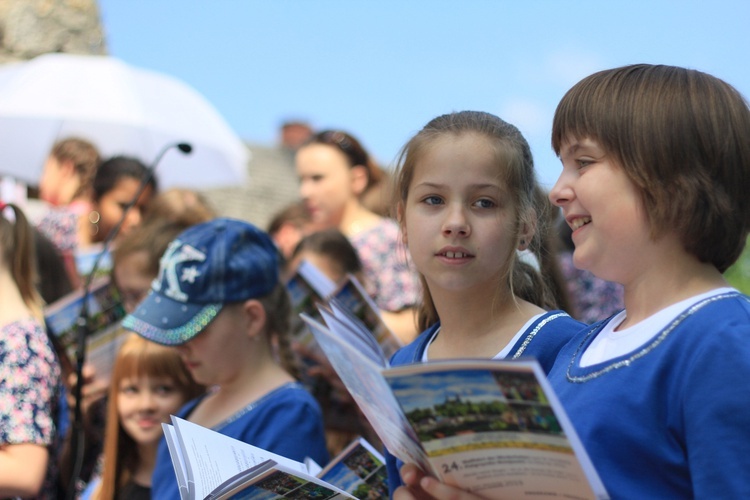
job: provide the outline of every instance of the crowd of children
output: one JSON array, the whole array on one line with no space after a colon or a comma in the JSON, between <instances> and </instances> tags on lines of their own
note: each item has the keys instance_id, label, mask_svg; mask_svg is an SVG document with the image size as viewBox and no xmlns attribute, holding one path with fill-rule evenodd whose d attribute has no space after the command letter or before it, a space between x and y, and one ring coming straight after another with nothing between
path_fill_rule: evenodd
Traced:
<instances>
[{"instance_id":1,"label":"crowd of children","mask_svg":"<svg viewBox=\"0 0 750 500\"><path fill-rule=\"evenodd\" d=\"M328 407L301 385L297 362L304 353L290 338L292 311L285 281L303 259L338 283L350 272L363 283L405 345L390 360L392 366L460 358L511 359L533 357L540 363L611 498L745 498L750 492L744 444L750 439L750 418L744 407L750 393L740 382L750 375L750 299L727 284L722 274L741 254L750 228L750 113L747 102L731 85L706 73L673 66L639 64L597 72L574 85L557 105L552 128L552 145L563 166L558 180L548 194L538 185L530 146L517 128L489 112L463 111L436 116L404 145L395 172L384 177L355 137L335 129L314 134L295 153L301 201L276 218L267 233L247 222L217 216L196 191L172 190L160 194L141 162L120 156L101 162L94 147L81 139L66 139L53 148L39 192L54 208L35 226L18 206L0 203L0 497L55 498L72 484L81 498L180 498L179 489L161 426L172 414L296 461L311 459L321 465L346 444L327 424ZM114 230L112 277L128 313L121 326L131 332L112 359L113 373L104 381L86 365L81 401L70 396L77 379L61 370L62 353L45 329L37 269L53 269L33 249L42 231L56 247L56 258L73 286L81 284L69 257L78 249L105 240ZM624 307L574 320L559 264L556 236L559 213L571 231L573 265L597 278L614 284ZM391 497L398 499L471 499L484 497L443 483L385 451ZM85 475L66 456L70 406L82 404L86 420ZM384 184L392 188L391 215L367 207L365 195L381 197ZM338 388L335 372L320 357L318 373ZM366 420L356 429L373 432Z\"/></svg>"}]
</instances>

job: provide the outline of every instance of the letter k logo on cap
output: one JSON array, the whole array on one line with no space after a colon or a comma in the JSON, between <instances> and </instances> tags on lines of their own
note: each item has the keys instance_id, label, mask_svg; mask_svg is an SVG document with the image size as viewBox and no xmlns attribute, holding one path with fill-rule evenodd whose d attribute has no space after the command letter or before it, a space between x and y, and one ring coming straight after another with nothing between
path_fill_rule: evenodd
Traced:
<instances>
[{"instance_id":1,"label":"letter k logo on cap","mask_svg":"<svg viewBox=\"0 0 750 500\"><path fill-rule=\"evenodd\" d=\"M196 278L202 274L195 266L183 267L179 280L177 267L181 264L188 262L202 262L206 260L206 254L189 245L180 243L179 239L171 243L160 260L160 270L159 274L152 284L152 288L157 291L163 287L166 280L167 288L161 292L166 296L181 302L188 302L188 295L181 289L180 282L194 283Z\"/></svg>"}]
</instances>

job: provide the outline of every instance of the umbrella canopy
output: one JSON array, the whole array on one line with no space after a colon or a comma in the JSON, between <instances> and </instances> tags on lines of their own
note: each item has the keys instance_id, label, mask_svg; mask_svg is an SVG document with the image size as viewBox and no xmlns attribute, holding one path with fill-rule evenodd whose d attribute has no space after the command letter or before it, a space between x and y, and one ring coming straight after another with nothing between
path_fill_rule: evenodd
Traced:
<instances>
[{"instance_id":1,"label":"umbrella canopy","mask_svg":"<svg viewBox=\"0 0 750 500\"><path fill-rule=\"evenodd\" d=\"M176 148L168 149L156 167L156 176L163 187L203 188L242 183L245 178L249 151L211 104L195 90L178 80L163 74L134 67L112 57L63 54L45 54L25 62L11 63L0 66L0 175L12 176L34 186L38 183L47 156L56 140L74 136L88 140L95 144L104 158L120 154L138 158L149 166L170 144L185 143L192 145L191 154L183 154Z\"/></svg>"}]
</instances>

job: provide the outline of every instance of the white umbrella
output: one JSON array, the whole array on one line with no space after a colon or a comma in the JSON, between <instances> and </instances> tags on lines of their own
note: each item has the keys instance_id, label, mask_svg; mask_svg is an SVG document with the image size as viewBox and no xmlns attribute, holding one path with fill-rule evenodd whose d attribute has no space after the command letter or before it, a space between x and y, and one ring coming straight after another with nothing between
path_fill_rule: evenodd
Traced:
<instances>
[{"instance_id":1,"label":"white umbrella","mask_svg":"<svg viewBox=\"0 0 750 500\"><path fill-rule=\"evenodd\" d=\"M112 57L63 54L44 54L26 62L11 63L0 66L0 175L11 176L33 185L38 183L46 157L56 140L76 136L89 140L97 146L104 158L119 154L140 158L148 166L169 144L186 143L192 145L192 152L186 156L174 148L166 152L156 168L156 174L162 188L176 186L198 188L236 184L244 181L249 151L211 104L195 90L178 80L166 75L134 67Z\"/></svg>"}]
</instances>

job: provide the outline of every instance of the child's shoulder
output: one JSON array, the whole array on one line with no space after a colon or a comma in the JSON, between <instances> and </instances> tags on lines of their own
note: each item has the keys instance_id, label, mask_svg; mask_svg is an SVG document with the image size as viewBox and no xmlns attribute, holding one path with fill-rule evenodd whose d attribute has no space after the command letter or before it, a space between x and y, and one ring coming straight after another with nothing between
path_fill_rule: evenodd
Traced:
<instances>
[{"instance_id":1,"label":"child's shoulder","mask_svg":"<svg viewBox=\"0 0 750 500\"><path fill-rule=\"evenodd\" d=\"M719 310L718 316L723 316L726 311L732 313L730 317L736 315L740 317L750 314L750 296L733 288L728 288L720 290L723 292L706 299L707 302L711 303L716 309L711 310L712 314Z\"/></svg>"},{"instance_id":2,"label":"child's shoulder","mask_svg":"<svg viewBox=\"0 0 750 500\"><path fill-rule=\"evenodd\" d=\"M530 323L516 343L508 357L514 359L525 357L535 357L547 374L550 370L559 351L575 336L586 329L588 325L573 318L566 312L557 310L547 312L536 317Z\"/></svg>"},{"instance_id":3,"label":"child's shoulder","mask_svg":"<svg viewBox=\"0 0 750 500\"><path fill-rule=\"evenodd\" d=\"M272 415L281 412L288 415L296 413L303 414L308 414L312 417L322 413L319 405L317 401L314 397L304 386L297 382L289 382L274 389L256 401L248 405L242 413L254 413L258 419L260 414Z\"/></svg>"},{"instance_id":4,"label":"child's shoulder","mask_svg":"<svg viewBox=\"0 0 750 500\"><path fill-rule=\"evenodd\" d=\"M440 324L436 323L424 331L414 340L394 353L390 360L390 366L397 366L421 361L426 347L435 333L439 329Z\"/></svg>"},{"instance_id":5,"label":"child's shoulder","mask_svg":"<svg viewBox=\"0 0 750 500\"><path fill-rule=\"evenodd\" d=\"M323 414L317 401L303 386L295 382L289 382L275 389L235 414L215 430L227 435L283 455L287 456L278 449L271 449L272 446L289 446L288 439L306 446L313 446L325 449L323 426Z\"/></svg>"},{"instance_id":6,"label":"child's shoulder","mask_svg":"<svg viewBox=\"0 0 750 500\"><path fill-rule=\"evenodd\" d=\"M683 325L688 329L696 332L696 341L705 342L726 342L728 336L737 336L740 343L746 343L750 332L750 297L735 290L732 290L709 297L694 304L678 316L676 322L681 319L690 320ZM711 336L701 335L706 331L711 331L717 333Z\"/></svg>"},{"instance_id":7,"label":"child's shoulder","mask_svg":"<svg viewBox=\"0 0 750 500\"><path fill-rule=\"evenodd\" d=\"M29 315L21 315L20 317L11 320L4 324L0 325L0 330L2 330L5 335L15 335L21 338L46 336L43 324L37 319Z\"/></svg>"},{"instance_id":8,"label":"child's shoulder","mask_svg":"<svg viewBox=\"0 0 750 500\"><path fill-rule=\"evenodd\" d=\"M573 318L567 312L560 310L554 310L546 312L535 317L527 326L524 332L523 336L532 338L541 337L542 332L545 336L560 339L563 337L569 339L587 327L587 324Z\"/></svg>"}]
</instances>

